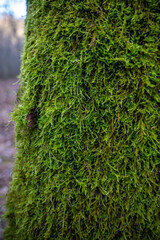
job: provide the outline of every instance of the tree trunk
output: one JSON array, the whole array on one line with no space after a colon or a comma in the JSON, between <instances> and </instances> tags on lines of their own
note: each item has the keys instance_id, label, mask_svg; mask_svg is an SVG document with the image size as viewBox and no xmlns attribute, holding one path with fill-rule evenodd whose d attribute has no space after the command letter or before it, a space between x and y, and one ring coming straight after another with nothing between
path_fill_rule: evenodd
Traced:
<instances>
[{"instance_id":1,"label":"tree trunk","mask_svg":"<svg viewBox=\"0 0 160 240\"><path fill-rule=\"evenodd\" d=\"M159 67L159 5L157 0L150 1L86 0L73 0L69 1L59 0L29 0L28 13L26 23L26 37L21 69L21 91L20 101L13 115L16 123L16 145L18 150L10 189L7 199L7 210L8 226L6 230L6 240L77 239L91 240L150 239L159 239L160 234L159 221L160 190L159 117L159 79L158 75Z\"/></svg>"}]
</instances>

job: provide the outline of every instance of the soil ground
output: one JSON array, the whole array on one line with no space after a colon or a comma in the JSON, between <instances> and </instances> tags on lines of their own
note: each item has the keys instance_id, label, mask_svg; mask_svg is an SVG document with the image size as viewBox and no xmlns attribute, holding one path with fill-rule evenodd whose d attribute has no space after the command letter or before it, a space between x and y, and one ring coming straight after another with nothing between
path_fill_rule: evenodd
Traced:
<instances>
[{"instance_id":1,"label":"soil ground","mask_svg":"<svg viewBox=\"0 0 160 240\"><path fill-rule=\"evenodd\" d=\"M0 240L4 240L3 234L6 223L5 219L2 217L5 211L5 197L8 190L10 179L11 181L11 175L14 161L14 157L16 150L15 151L14 140L14 126L13 122L8 123L10 119L10 114L13 110L16 97L16 92L18 88L18 86L17 79L12 79L6 80L0 79Z\"/></svg>"}]
</instances>

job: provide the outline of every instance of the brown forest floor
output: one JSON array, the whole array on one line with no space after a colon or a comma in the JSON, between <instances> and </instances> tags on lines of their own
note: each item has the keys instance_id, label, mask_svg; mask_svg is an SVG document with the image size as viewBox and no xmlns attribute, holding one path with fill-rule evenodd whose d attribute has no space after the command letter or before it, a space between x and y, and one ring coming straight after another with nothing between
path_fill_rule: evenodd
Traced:
<instances>
[{"instance_id":1,"label":"brown forest floor","mask_svg":"<svg viewBox=\"0 0 160 240\"><path fill-rule=\"evenodd\" d=\"M7 192L10 180L11 180L11 174L14 161L15 148L14 145L14 125L12 121L8 126L8 122L10 118L10 114L9 113L13 110L16 97L16 91L18 88L18 84L14 85L17 81L17 79L13 79L5 80L0 79L0 240L4 240L3 235L3 233L5 225L5 221L2 217L5 211L5 196Z\"/></svg>"}]
</instances>

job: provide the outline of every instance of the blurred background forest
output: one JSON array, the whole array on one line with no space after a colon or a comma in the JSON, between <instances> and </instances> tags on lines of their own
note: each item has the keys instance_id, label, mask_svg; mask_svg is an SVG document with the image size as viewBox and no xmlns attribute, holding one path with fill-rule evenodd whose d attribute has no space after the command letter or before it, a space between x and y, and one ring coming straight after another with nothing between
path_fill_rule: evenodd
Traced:
<instances>
[{"instance_id":1,"label":"blurred background forest","mask_svg":"<svg viewBox=\"0 0 160 240\"><path fill-rule=\"evenodd\" d=\"M14 162L14 156L16 152L14 141L14 123L12 122L9 123L10 119L10 114L13 110L15 106L16 94L19 84L18 76L20 72L21 57L21 53L23 48L24 36L24 21L25 17L26 5L25 0L0 0L0 240L4 240L3 234L6 222L3 216L5 209L5 196L8 190L9 183L11 179L11 175Z\"/></svg>"},{"instance_id":2,"label":"blurred background forest","mask_svg":"<svg viewBox=\"0 0 160 240\"><path fill-rule=\"evenodd\" d=\"M22 19L17 19L11 15L7 14L3 14L0 19L0 78L3 79L10 78L14 78L19 74L20 68L20 56L23 44L24 36L24 20Z\"/></svg>"}]
</instances>

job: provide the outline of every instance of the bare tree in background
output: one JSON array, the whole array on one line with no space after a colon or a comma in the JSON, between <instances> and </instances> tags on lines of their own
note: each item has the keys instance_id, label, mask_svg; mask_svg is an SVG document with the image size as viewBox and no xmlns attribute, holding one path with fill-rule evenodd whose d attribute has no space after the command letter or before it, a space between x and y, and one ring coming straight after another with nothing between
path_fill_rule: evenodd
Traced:
<instances>
[{"instance_id":1,"label":"bare tree in background","mask_svg":"<svg viewBox=\"0 0 160 240\"><path fill-rule=\"evenodd\" d=\"M17 77L20 71L20 57L23 44L24 34L24 20L20 20L16 19L13 17L13 13L10 7L10 4L14 2L13 0L5 0L2 5L0 2L0 7L1 13L3 10L3 14L1 14L0 21L0 77L1 79L13 77Z\"/></svg>"},{"instance_id":2,"label":"bare tree in background","mask_svg":"<svg viewBox=\"0 0 160 240\"><path fill-rule=\"evenodd\" d=\"M15 19L12 15L5 14L0 20L0 78L4 78L15 77L19 74L20 68L20 56L23 43L23 20L19 20Z\"/></svg>"}]
</instances>

